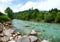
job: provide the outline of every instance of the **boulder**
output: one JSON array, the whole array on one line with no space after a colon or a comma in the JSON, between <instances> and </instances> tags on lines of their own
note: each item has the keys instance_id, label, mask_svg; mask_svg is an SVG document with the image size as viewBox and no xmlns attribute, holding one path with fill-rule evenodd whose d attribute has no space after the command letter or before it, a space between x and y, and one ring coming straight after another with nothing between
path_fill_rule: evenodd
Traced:
<instances>
[{"instance_id":1,"label":"boulder","mask_svg":"<svg viewBox=\"0 0 60 42\"><path fill-rule=\"evenodd\" d=\"M37 36L37 32L34 30L32 30L30 34L30 35Z\"/></svg>"},{"instance_id":2,"label":"boulder","mask_svg":"<svg viewBox=\"0 0 60 42\"><path fill-rule=\"evenodd\" d=\"M30 42L30 38L26 35L22 36L23 37L19 36L18 35L19 38L15 41L18 42Z\"/></svg>"},{"instance_id":3,"label":"boulder","mask_svg":"<svg viewBox=\"0 0 60 42\"><path fill-rule=\"evenodd\" d=\"M3 31L4 35L9 36L11 36L14 31L13 29L6 29Z\"/></svg>"},{"instance_id":4,"label":"boulder","mask_svg":"<svg viewBox=\"0 0 60 42\"><path fill-rule=\"evenodd\" d=\"M21 37L16 37L15 40L17 42L22 42L22 37L20 36Z\"/></svg>"},{"instance_id":5,"label":"boulder","mask_svg":"<svg viewBox=\"0 0 60 42\"><path fill-rule=\"evenodd\" d=\"M30 41L33 42L37 40L38 38L35 36L30 36L28 37L32 40Z\"/></svg>"},{"instance_id":6,"label":"boulder","mask_svg":"<svg viewBox=\"0 0 60 42\"><path fill-rule=\"evenodd\" d=\"M25 34L22 38L22 42L30 42L31 41L29 37L26 35Z\"/></svg>"},{"instance_id":7,"label":"boulder","mask_svg":"<svg viewBox=\"0 0 60 42\"><path fill-rule=\"evenodd\" d=\"M9 37L7 36L5 36L0 39L4 42L7 42L9 39Z\"/></svg>"}]
</instances>

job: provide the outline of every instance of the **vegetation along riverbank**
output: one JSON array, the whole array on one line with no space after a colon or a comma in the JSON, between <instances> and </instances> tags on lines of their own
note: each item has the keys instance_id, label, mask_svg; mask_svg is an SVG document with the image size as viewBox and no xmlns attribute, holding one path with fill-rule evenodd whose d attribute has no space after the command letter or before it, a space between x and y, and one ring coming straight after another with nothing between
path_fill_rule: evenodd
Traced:
<instances>
[{"instance_id":1,"label":"vegetation along riverbank","mask_svg":"<svg viewBox=\"0 0 60 42\"><path fill-rule=\"evenodd\" d=\"M60 10L56 8L53 8L48 11L41 11L37 9L34 9L32 8L28 10L17 12L13 12L11 8L7 7L5 11L5 13L0 12L0 22L12 21L10 20L14 19L18 19L22 20L33 21L42 22L55 23L60 23Z\"/></svg>"}]
</instances>

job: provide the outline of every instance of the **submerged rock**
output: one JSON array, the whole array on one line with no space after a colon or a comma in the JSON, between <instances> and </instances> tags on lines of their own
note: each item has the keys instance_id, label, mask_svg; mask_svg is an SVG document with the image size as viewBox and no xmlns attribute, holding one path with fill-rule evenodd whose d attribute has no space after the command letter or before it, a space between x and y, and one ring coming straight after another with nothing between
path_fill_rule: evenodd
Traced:
<instances>
[{"instance_id":1,"label":"submerged rock","mask_svg":"<svg viewBox=\"0 0 60 42\"><path fill-rule=\"evenodd\" d=\"M37 32L34 30L32 30L30 34L30 35L37 36Z\"/></svg>"},{"instance_id":2,"label":"submerged rock","mask_svg":"<svg viewBox=\"0 0 60 42\"><path fill-rule=\"evenodd\" d=\"M50 42L47 40L43 40L40 42Z\"/></svg>"},{"instance_id":3,"label":"submerged rock","mask_svg":"<svg viewBox=\"0 0 60 42\"><path fill-rule=\"evenodd\" d=\"M37 34L37 33L34 29L33 31L32 29L31 34Z\"/></svg>"},{"instance_id":4,"label":"submerged rock","mask_svg":"<svg viewBox=\"0 0 60 42\"><path fill-rule=\"evenodd\" d=\"M26 23L24 27L31 27L27 24Z\"/></svg>"}]
</instances>

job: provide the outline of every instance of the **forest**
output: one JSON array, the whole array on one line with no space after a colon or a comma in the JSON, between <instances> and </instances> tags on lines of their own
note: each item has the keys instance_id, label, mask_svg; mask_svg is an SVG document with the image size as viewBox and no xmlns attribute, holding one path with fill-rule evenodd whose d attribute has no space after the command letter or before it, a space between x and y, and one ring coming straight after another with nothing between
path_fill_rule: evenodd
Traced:
<instances>
[{"instance_id":1,"label":"forest","mask_svg":"<svg viewBox=\"0 0 60 42\"><path fill-rule=\"evenodd\" d=\"M6 13L4 13L0 12L0 22L12 21L10 20L14 19L18 19L22 20L31 21L41 22L54 23L60 23L60 10L56 8L53 8L48 11L42 11L38 9L35 9L31 8L31 9L18 12L13 12L13 10L9 7L7 7L4 12Z\"/></svg>"}]
</instances>

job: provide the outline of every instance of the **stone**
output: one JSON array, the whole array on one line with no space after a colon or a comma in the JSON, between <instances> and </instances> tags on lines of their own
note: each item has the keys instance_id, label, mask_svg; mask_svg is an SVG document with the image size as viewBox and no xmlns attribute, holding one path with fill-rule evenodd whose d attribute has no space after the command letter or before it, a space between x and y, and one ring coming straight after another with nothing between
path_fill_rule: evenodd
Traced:
<instances>
[{"instance_id":1,"label":"stone","mask_svg":"<svg viewBox=\"0 0 60 42\"><path fill-rule=\"evenodd\" d=\"M28 37L32 40L30 41L33 42L37 40L38 38L35 36L30 36Z\"/></svg>"},{"instance_id":2,"label":"stone","mask_svg":"<svg viewBox=\"0 0 60 42\"><path fill-rule=\"evenodd\" d=\"M4 42L7 42L9 39L9 37L7 36L5 36L0 39Z\"/></svg>"},{"instance_id":3,"label":"stone","mask_svg":"<svg viewBox=\"0 0 60 42\"><path fill-rule=\"evenodd\" d=\"M14 38L12 37L8 38L11 40Z\"/></svg>"},{"instance_id":4,"label":"stone","mask_svg":"<svg viewBox=\"0 0 60 42\"><path fill-rule=\"evenodd\" d=\"M22 42L30 42L30 38L26 35L24 35L22 39Z\"/></svg>"},{"instance_id":5,"label":"stone","mask_svg":"<svg viewBox=\"0 0 60 42\"><path fill-rule=\"evenodd\" d=\"M9 36L11 36L14 31L13 29L6 29L3 31L4 35Z\"/></svg>"},{"instance_id":6,"label":"stone","mask_svg":"<svg viewBox=\"0 0 60 42\"><path fill-rule=\"evenodd\" d=\"M18 40L17 38L16 42L30 42L30 38L26 35L22 36L23 37L19 36L18 35Z\"/></svg>"},{"instance_id":7,"label":"stone","mask_svg":"<svg viewBox=\"0 0 60 42\"><path fill-rule=\"evenodd\" d=\"M5 35L2 33L0 33L0 37L3 37Z\"/></svg>"},{"instance_id":8,"label":"stone","mask_svg":"<svg viewBox=\"0 0 60 42\"><path fill-rule=\"evenodd\" d=\"M2 33L3 32L3 28L0 28L0 33Z\"/></svg>"},{"instance_id":9,"label":"stone","mask_svg":"<svg viewBox=\"0 0 60 42\"><path fill-rule=\"evenodd\" d=\"M31 33L32 34L36 34L38 33L34 31L36 30L32 30Z\"/></svg>"},{"instance_id":10,"label":"stone","mask_svg":"<svg viewBox=\"0 0 60 42\"><path fill-rule=\"evenodd\" d=\"M50 42L47 40L43 40L40 42Z\"/></svg>"},{"instance_id":11,"label":"stone","mask_svg":"<svg viewBox=\"0 0 60 42\"><path fill-rule=\"evenodd\" d=\"M31 27L27 24L25 24L25 27Z\"/></svg>"},{"instance_id":12,"label":"stone","mask_svg":"<svg viewBox=\"0 0 60 42\"><path fill-rule=\"evenodd\" d=\"M16 42L16 41L12 39L13 40L11 40L7 42Z\"/></svg>"},{"instance_id":13,"label":"stone","mask_svg":"<svg viewBox=\"0 0 60 42\"><path fill-rule=\"evenodd\" d=\"M22 42L22 37L17 38L19 37L17 37L15 38L16 42Z\"/></svg>"}]
</instances>

